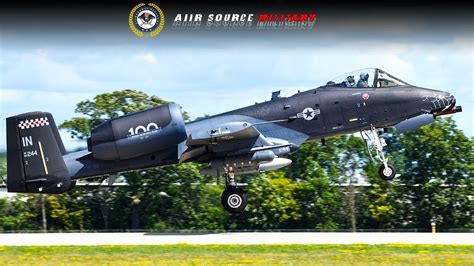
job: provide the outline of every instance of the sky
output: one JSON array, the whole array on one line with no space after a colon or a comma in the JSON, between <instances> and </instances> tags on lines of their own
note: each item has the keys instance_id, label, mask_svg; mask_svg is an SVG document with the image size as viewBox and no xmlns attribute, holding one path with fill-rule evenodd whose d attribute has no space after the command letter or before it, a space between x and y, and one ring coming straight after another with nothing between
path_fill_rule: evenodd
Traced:
<instances>
[{"instance_id":1,"label":"sky","mask_svg":"<svg viewBox=\"0 0 474 266\"><path fill-rule=\"evenodd\" d=\"M27 33L10 29L9 21L1 20L0 41L0 149L4 151L6 143L5 117L31 111L50 111L58 124L77 115L74 111L77 103L101 93L124 89L137 89L180 104L193 118L207 114L215 114L270 99L271 91L282 90L282 95L291 95L296 92L318 87L335 77L353 70L371 67L377 67L413 85L448 91L455 95L458 105L462 105L463 112L453 117L467 136L474 136L473 118L474 112L474 68L473 29L463 20L432 23L420 20L405 20L392 24L375 25L367 16L353 14L352 18L340 19L320 17L314 30L306 32L243 33L239 32L212 33L206 32L173 32L165 27L164 31L154 38L141 39L133 35L126 23L118 24L109 31L98 29L42 30L41 25ZM71 150L84 144L71 139L67 132L61 132L67 149ZM351 23L351 19L359 23Z\"/></svg>"}]
</instances>

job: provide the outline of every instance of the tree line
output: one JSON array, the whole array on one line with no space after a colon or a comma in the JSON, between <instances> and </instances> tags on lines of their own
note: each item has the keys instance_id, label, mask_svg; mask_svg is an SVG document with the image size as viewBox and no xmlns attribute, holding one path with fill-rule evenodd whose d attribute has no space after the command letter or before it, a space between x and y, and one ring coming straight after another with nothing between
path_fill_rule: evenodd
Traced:
<instances>
[{"instance_id":1,"label":"tree line","mask_svg":"<svg viewBox=\"0 0 474 266\"><path fill-rule=\"evenodd\" d=\"M320 142L305 143L289 157L294 163L281 170L237 177L240 183L247 183L246 191L250 202L243 214L229 214L221 207L220 198L224 185L222 180L216 186L216 179L201 175L199 171L204 165L188 163L125 173L118 177L117 182L126 182L126 186L107 188L77 187L68 193L57 195L19 194L12 198L0 198L0 230L7 231L38 230L120 230L141 229L161 231L168 230L251 230L294 229L346 230L375 229L408 229L429 230L433 221L440 230L463 229L473 229L474 138L466 137L449 116L402 136L390 131L385 134L388 145L388 155L400 174L391 182L381 180L377 175L378 163L372 163L364 150L363 139L352 135L329 138L323 146ZM82 115L61 123L60 128L68 130L74 138L84 139L88 137L90 130L107 119L166 103L161 98L132 90L123 90L98 95L93 99L79 102L75 111ZM5 157L3 153L0 171L5 174ZM362 179L368 182L369 186L358 186Z\"/></svg>"}]
</instances>

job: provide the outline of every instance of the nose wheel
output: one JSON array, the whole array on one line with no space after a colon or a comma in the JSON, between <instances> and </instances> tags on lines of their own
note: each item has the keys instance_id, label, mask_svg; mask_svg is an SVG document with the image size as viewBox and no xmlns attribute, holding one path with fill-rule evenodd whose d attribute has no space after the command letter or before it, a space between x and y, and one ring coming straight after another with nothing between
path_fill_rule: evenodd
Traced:
<instances>
[{"instance_id":1,"label":"nose wheel","mask_svg":"<svg viewBox=\"0 0 474 266\"><path fill-rule=\"evenodd\" d=\"M391 179L392 181L396 174L396 172L394 166L389 164L388 163L386 167L384 164L381 164L378 171L379 176L384 180L390 181Z\"/></svg>"},{"instance_id":2,"label":"nose wheel","mask_svg":"<svg viewBox=\"0 0 474 266\"><path fill-rule=\"evenodd\" d=\"M382 164L379 168L378 175L384 180L391 180L396 176L396 171L393 165L388 164L388 160L385 155L383 150L386 145L385 139L381 136L379 136L375 127L371 126L370 130L361 131L361 135L364 141L366 149L372 161L374 161L373 153L375 156Z\"/></svg>"},{"instance_id":3,"label":"nose wheel","mask_svg":"<svg viewBox=\"0 0 474 266\"><path fill-rule=\"evenodd\" d=\"M225 169L226 187L221 196L221 202L224 209L230 213L240 213L244 210L247 205L247 197L243 189L237 186L235 182L234 173L232 167L226 167Z\"/></svg>"}]
</instances>

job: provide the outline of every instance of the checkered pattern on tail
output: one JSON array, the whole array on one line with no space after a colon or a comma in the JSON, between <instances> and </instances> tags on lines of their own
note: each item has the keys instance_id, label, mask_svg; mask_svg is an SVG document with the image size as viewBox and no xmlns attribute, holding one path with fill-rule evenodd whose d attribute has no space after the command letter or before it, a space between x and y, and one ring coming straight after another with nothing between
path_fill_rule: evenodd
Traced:
<instances>
[{"instance_id":1,"label":"checkered pattern on tail","mask_svg":"<svg viewBox=\"0 0 474 266\"><path fill-rule=\"evenodd\" d=\"M27 129L36 127L40 127L44 126L49 125L49 122L47 117L40 117L42 118L37 118L33 119L20 121L18 125L20 129Z\"/></svg>"}]
</instances>

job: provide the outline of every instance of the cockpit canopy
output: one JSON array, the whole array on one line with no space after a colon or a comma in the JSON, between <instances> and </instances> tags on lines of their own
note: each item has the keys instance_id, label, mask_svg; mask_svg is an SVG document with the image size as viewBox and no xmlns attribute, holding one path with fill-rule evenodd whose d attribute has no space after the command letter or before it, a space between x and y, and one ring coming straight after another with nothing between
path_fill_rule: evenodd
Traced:
<instances>
[{"instance_id":1,"label":"cockpit canopy","mask_svg":"<svg viewBox=\"0 0 474 266\"><path fill-rule=\"evenodd\" d=\"M409 85L409 84L395 77L380 69L376 68L368 68L354 71L340 76L327 82L326 86L345 87L375 88L392 87Z\"/></svg>"}]
</instances>

